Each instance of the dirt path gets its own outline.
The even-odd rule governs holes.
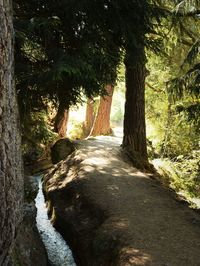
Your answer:
[[[120,139],[108,137],[80,141],[78,151],[67,161],[61,163],[46,177],[45,186],[46,194],[54,214],[55,225],[69,242],[74,252],[78,265],[89,266],[102,266],[111,265],[115,266],[140,265],[167,266],[200,266],[200,215],[176,200],[174,193],[162,187],[155,181],[123,161],[119,154]]]

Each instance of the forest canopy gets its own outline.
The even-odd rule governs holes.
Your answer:
[[[106,88],[110,84],[113,88],[121,87],[114,94],[118,92],[125,100],[125,108],[117,107],[114,100],[112,108],[116,110],[117,118],[112,116],[113,120],[124,124],[123,145],[135,164],[139,161],[147,162],[148,158],[163,157],[175,160],[192,156],[192,160],[198,164],[197,156],[199,149],[200,108],[199,95],[200,66],[199,61],[199,32],[200,14],[198,1],[181,1],[175,0],[161,1],[157,0],[99,1],[89,2],[85,0],[78,1],[31,1],[27,2],[14,0],[14,23],[16,35],[15,49],[16,75],[16,83],[22,123],[24,150],[25,154],[31,154],[37,146],[36,157],[41,156],[41,151],[58,137],[56,132],[65,137],[67,126],[67,122],[70,117],[70,108],[78,104],[82,104],[95,99],[100,95],[104,97],[108,95]],[[82,123],[76,126],[74,137],[84,137],[84,127]],[[111,132],[108,123],[107,132]],[[99,107],[94,105],[94,111]]]

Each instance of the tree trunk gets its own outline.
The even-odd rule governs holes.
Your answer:
[[[14,61],[13,56],[13,38],[14,34],[13,31],[11,7],[11,2],[8,0],[0,1],[0,265],[8,266],[9,260],[9,255],[12,249],[13,244],[18,226],[22,219],[22,214],[23,186],[22,163],[20,148],[21,143],[19,129],[19,124],[17,106],[16,95],[14,87],[14,82],[13,65]]]
[[[114,89],[113,85],[107,85],[106,87],[106,91],[108,95],[100,98],[100,102],[98,110],[94,123],[93,127],[91,131],[90,136],[104,135],[108,135],[112,133],[112,130],[110,124],[110,115],[111,111],[112,99]]]
[[[95,117],[94,108],[94,103],[93,99],[88,99],[87,104],[86,111],[86,115],[84,124],[84,128],[85,136],[88,136],[91,131],[94,121]]]
[[[68,122],[69,114],[69,108],[68,110],[62,102],[60,102],[57,113],[55,118],[54,131],[58,133],[60,137],[65,137],[66,135]]]
[[[122,147],[128,151],[133,157],[135,161],[148,161],[147,154],[146,136],[145,115],[145,77],[146,73],[145,66],[145,56],[144,49],[140,48],[134,49],[134,55],[131,48],[126,50],[125,63],[126,73],[125,71],[126,85],[126,100],[125,104],[124,127],[124,134]]]

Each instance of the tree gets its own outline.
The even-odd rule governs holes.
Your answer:
[[[120,60],[120,53],[118,47],[113,47],[113,39],[109,41],[103,29],[99,27],[94,19],[94,10],[86,5],[84,0],[78,2],[72,1],[62,1],[58,3],[50,1],[45,1],[39,2],[35,0],[24,3],[19,0],[14,0],[15,8],[16,50],[17,71],[16,75],[18,94],[20,105],[27,105],[27,102],[31,103],[28,107],[22,108],[32,112],[36,109],[43,109],[46,101],[54,101],[58,107],[54,128],[58,133],[66,129],[60,131],[59,127],[66,125],[67,110],[73,105],[82,100],[82,93],[90,98],[102,93],[102,88],[108,83],[113,81],[113,73],[115,73]]]
[[[124,133],[122,146],[130,153],[132,158],[136,161],[148,161],[147,154],[146,137],[145,114],[144,94],[145,82],[146,71],[145,66],[145,60],[144,47],[141,47],[141,49],[135,50],[133,55],[133,51],[127,49],[125,59],[125,64],[126,70],[125,74],[126,82],[126,100],[125,104],[124,127]]]
[[[146,71],[145,65],[146,63],[145,46],[147,46],[147,40],[145,36],[152,27],[149,17],[151,17],[152,10],[148,2],[149,1],[129,1],[120,5],[120,9],[118,11],[120,21],[123,21],[123,29],[119,29],[122,42],[122,46],[125,52],[124,60],[125,70],[126,94],[124,121],[124,133],[122,147],[134,161],[134,163],[140,162],[140,166],[145,165],[148,160],[147,154],[146,137],[145,114],[145,102],[144,95]]]
[[[25,95],[23,90],[21,84],[25,84],[24,89],[29,91],[31,96],[37,91],[41,99],[45,97],[52,100],[60,101],[59,93],[62,93],[62,100],[65,104],[65,109],[80,100],[82,90],[88,98],[98,94],[106,84],[112,84],[116,81],[117,68],[125,52],[125,65],[127,68],[127,97],[134,88],[134,83],[137,84],[136,93],[131,96],[139,99],[134,99],[134,103],[140,102],[141,106],[145,101],[140,99],[144,96],[145,61],[144,48],[146,47],[156,51],[159,43],[158,33],[155,29],[159,24],[161,15],[170,13],[168,6],[162,5],[161,1],[157,0],[153,0],[101,1],[94,1],[88,5],[88,0],[74,1],[62,1],[58,3],[50,1],[42,1],[42,3],[35,0],[22,5],[20,0],[14,0],[17,4],[16,13],[16,19],[19,30],[19,38],[20,49],[25,65],[30,65],[30,72],[27,76],[22,70],[19,76],[23,78],[19,85],[19,95]],[[144,115],[144,106],[138,110],[138,105],[133,105],[133,109],[128,108],[131,104],[129,98],[127,98],[126,110],[124,123],[125,133],[123,144],[124,149],[129,149],[132,154],[137,153],[145,162],[147,159],[145,144],[146,143]],[[134,114],[138,114],[138,119],[134,118],[134,130],[129,130],[132,119],[127,119]],[[32,58],[32,49],[27,49],[27,45],[31,47],[36,47],[36,57]],[[135,81],[130,82],[131,69],[135,71]],[[28,27],[23,27],[23,22],[27,23]],[[141,89],[141,95],[139,92],[139,86]],[[133,55],[140,52],[138,56]]]
[[[20,147],[20,138],[18,114],[17,110],[16,95],[14,87],[13,66],[13,35],[14,37],[12,21],[11,4],[10,0],[6,0],[0,3],[0,67],[0,123],[0,163],[1,167],[0,176],[0,202],[1,200],[0,209],[0,265],[8,265],[9,261],[9,257],[16,234],[17,227],[21,221],[22,217],[21,204],[22,206],[23,190],[22,165]]]
[[[69,118],[69,109],[64,108],[62,109],[60,105],[59,105],[57,113],[55,119],[54,129],[58,134],[61,138],[66,136],[68,120]]]
[[[159,19],[159,13],[165,13],[161,12],[157,5],[159,1],[138,0],[132,1],[105,1],[102,5],[98,2],[98,10],[102,17],[97,16],[97,18],[99,25],[107,34],[107,39],[115,39],[115,46],[119,47],[121,52],[125,53],[124,57],[124,61],[126,69],[126,99],[124,121],[124,135],[122,147],[127,151],[131,157],[145,163],[146,165],[147,159],[146,134],[144,104],[144,83],[146,75],[145,63],[146,65],[145,47],[146,47],[156,50],[158,45],[158,39],[156,31],[153,29]],[[146,34],[151,33],[151,38]],[[101,7],[101,13],[99,10]]]
[[[64,137],[66,136],[68,120],[69,118],[69,108],[66,107],[66,105],[65,101],[60,99],[59,101],[59,105],[57,111],[57,113],[55,117],[54,128],[55,132],[57,132],[60,137]]]
[[[83,126],[84,131],[84,135],[87,137],[91,131],[95,118],[94,105],[94,100],[89,98],[87,102],[86,110],[86,114],[85,119]]]
[[[126,14],[124,20],[126,29],[122,35],[124,41],[123,45],[125,50],[125,57],[124,62],[125,66],[126,92],[125,112],[124,119],[124,134],[122,146],[137,166],[138,164],[140,167],[148,165],[146,137],[145,112],[145,79],[148,71],[146,69],[146,55],[145,48],[157,53],[160,52],[160,37],[159,30],[162,18],[169,14],[168,8],[158,1],[151,1],[145,0],[143,1],[134,1],[134,3],[129,2],[129,6],[124,6],[122,10],[127,10],[121,14]],[[135,27],[129,22],[134,20]],[[134,10],[136,13],[132,12],[132,15],[128,9]]]
[[[112,132],[112,130],[110,124],[110,115],[111,111],[112,99],[114,88],[114,86],[110,84],[111,85],[107,85],[105,89],[107,94],[106,96],[101,96],[97,114],[92,127],[90,134],[90,136],[106,135],[110,135]]]

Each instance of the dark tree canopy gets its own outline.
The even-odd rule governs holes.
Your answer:
[[[116,69],[120,59],[120,55],[119,48],[114,45],[112,40],[106,41],[105,33],[95,25],[90,23],[90,19],[83,9],[81,11],[81,6],[72,4],[73,1],[69,2],[61,1],[60,3],[54,2],[44,2],[32,1],[25,4],[20,1],[15,1],[15,14],[16,40],[16,70],[19,93],[22,99],[26,93],[36,102],[44,97],[48,97],[51,99],[65,100],[67,108],[79,100],[82,89],[87,96],[91,96],[100,92],[105,84],[109,82],[114,82],[116,78]]]
[[[124,141],[124,147],[132,147],[131,150],[147,158],[146,145],[144,101],[145,78],[148,72],[145,66],[147,61],[146,54],[147,50],[166,55],[163,47],[166,43],[167,33],[171,26],[184,30],[184,36],[188,35],[189,29],[184,27],[184,18],[190,19],[198,13],[186,8],[184,1],[134,0],[120,1],[98,0],[90,2],[84,0],[78,1],[31,1],[27,2],[14,0],[16,39],[16,81],[21,112],[28,108],[32,110],[44,109],[46,104],[49,100],[58,103],[63,113],[71,106],[82,100],[82,93],[91,98],[96,95],[105,93],[104,87],[108,84],[114,84],[117,77],[117,70],[120,63],[124,62],[126,70],[126,85],[128,106],[126,104],[124,124],[126,139],[133,139],[129,142]],[[179,41],[189,42],[187,37]],[[131,100],[130,94],[135,98]]]

